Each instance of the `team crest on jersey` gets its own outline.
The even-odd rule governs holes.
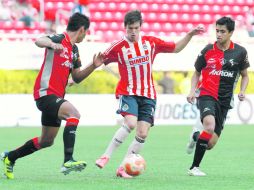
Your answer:
[[[229,62],[231,64],[231,68],[232,67],[238,63],[234,62],[234,59],[230,59]]]
[[[129,108],[130,107],[126,104],[124,104],[122,108],[123,111],[127,111]]]
[[[144,51],[145,50],[149,49],[148,48],[146,44],[143,44]]]

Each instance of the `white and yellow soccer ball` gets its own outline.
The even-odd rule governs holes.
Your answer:
[[[131,154],[129,155],[125,158],[123,162],[123,166],[127,174],[128,174],[132,176],[137,176],[141,174],[145,171],[146,166],[146,162],[143,157],[139,154]]]

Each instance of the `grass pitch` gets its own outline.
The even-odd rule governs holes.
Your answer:
[[[104,190],[193,190],[212,190],[216,189],[223,190],[254,190],[254,145],[253,141],[254,127],[249,125],[244,126],[226,126],[219,141],[214,149],[206,152],[205,156],[201,165],[202,170],[207,173],[207,177],[193,177],[187,176],[187,171],[192,161],[193,155],[186,155],[185,150],[191,128],[186,126],[157,126],[152,128],[143,150],[141,153],[147,163],[147,168],[144,174],[129,180],[120,179],[116,177],[115,172],[134,136],[134,132],[115,153],[108,164],[104,169],[98,169],[93,162],[102,154],[113,135],[117,127],[78,127],[74,158],[85,160],[88,164],[87,168],[80,173],[72,173],[66,176],[60,173],[60,167],[63,161],[62,128],[59,133],[52,147],[37,152],[29,156],[18,160],[14,168],[15,179],[11,181],[0,177],[0,190],[8,189],[13,190]],[[27,140],[40,134],[40,128],[0,128],[0,151],[11,150],[23,144]],[[2,172],[3,168],[0,164],[0,169]]]

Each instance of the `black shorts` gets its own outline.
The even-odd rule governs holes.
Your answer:
[[[48,96],[44,96],[36,100],[36,104],[38,109],[42,112],[41,118],[41,122],[43,126],[49,126],[56,127],[60,127],[61,123],[61,121],[58,117],[58,112],[61,105],[63,103],[66,101],[65,99],[58,97],[54,95],[46,95]]]
[[[202,96],[198,98],[198,107],[200,111],[200,115],[202,123],[203,123],[203,118],[208,115],[213,115],[215,118],[215,123],[216,123],[214,132],[219,136],[220,136],[221,132],[223,129],[226,118],[227,117],[228,109],[220,105],[219,102],[212,97],[210,96]]]
[[[156,100],[141,96],[126,95],[122,95],[121,97],[120,95],[119,108],[117,111],[117,113],[123,115],[123,116],[129,114],[137,116],[139,122],[140,121],[145,121],[151,124],[152,127],[154,124],[154,116],[156,104]]]

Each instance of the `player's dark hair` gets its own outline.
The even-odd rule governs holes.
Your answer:
[[[229,17],[224,16],[224,17],[221,18],[216,21],[216,25],[225,25],[229,32],[234,31],[235,27],[235,21],[233,20]]]
[[[124,20],[124,26],[126,26],[134,23],[139,21],[140,22],[140,26],[141,26],[143,21],[142,18],[141,12],[138,10],[132,10],[134,11],[130,11],[126,13]]]
[[[77,31],[80,27],[84,27],[85,31],[86,30],[88,29],[90,25],[90,21],[88,17],[82,14],[78,13],[74,13],[69,19],[67,27],[68,32],[69,31],[73,31],[71,32]]]

